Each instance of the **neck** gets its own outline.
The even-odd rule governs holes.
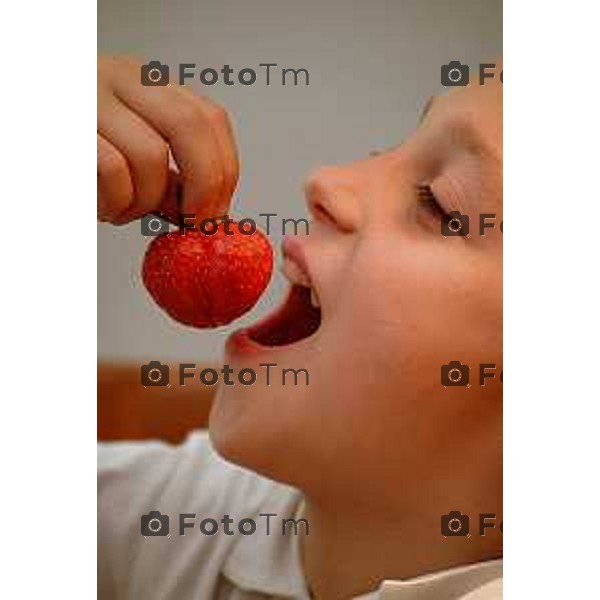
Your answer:
[[[317,503],[306,497],[305,516],[310,524],[310,535],[304,539],[304,568],[311,591],[317,600],[330,600],[361,595],[377,589],[384,579],[407,579],[428,573],[500,557],[502,553],[502,534],[499,529],[502,518],[501,470],[493,479],[489,474],[480,480],[446,479],[445,489],[440,489],[439,482],[412,484],[413,492],[406,492],[407,484],[402,490],[399,501],[392,506],[378,506],[376,500],[367,508],[366,502],[347,502],[353,506],[340,506],[339,501],[328,504],[321,499]],[[470,537],[444,537],[441,532],[441,516],[457,509],[470,516]],[[494,523],[494,528],[485,528],[485,536],[480,535],[480,513],[496,513],[496,520],[487,519],[486,523]]]

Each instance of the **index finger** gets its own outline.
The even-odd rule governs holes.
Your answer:
[[[145,87],[141,85],[139,68],[133,62],[130,68],[137,71],[135,78],[131,76],[124,77],[120,70],[113,81],[114,91],[121,101],[152,125],[168,142],[180,171],[183,183],[183,211],[202,217],[210,217],[226,214],[239,177],[239,162],[231,125],[226,110],[204,97],[199,97],[179,86],[167,86]]]

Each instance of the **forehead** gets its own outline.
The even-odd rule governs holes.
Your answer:
[[[502,84],[498,78],[492,81],[488,80],[484,86],[474,83],[467,87],[460,87],[454,88],[447,94],[435,98],[428,102],[425,111],[426,115],[425,122],[433,126],[437,124],[441,125],[460,136],[464,137],[464,142],[481,147],[501,159],[502,155]]]

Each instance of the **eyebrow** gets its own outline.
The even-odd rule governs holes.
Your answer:
[[[491,158],[500,159],[496,148],[490,143],[476,126],[472,118],[461,116],[454,116],[448,126],[449,133],[452,139],[455,144],[461,146],[473,154],[478,155],[482,154]]]
[[[471,118],[465,118],[464,115],[453,115],[450,120],[447,126],[451,136],[455,143],[465,147],[472,152],[477,154],[482,153],[497,158],[497,154],[475,125]],[[425,119],[435,105],[440,101],[438,96],[431,96],[427,99],[419,119],[419,124],[422,124]]]
[[[498,158],[496,153],[470,120],[455,116],[453,117],[448,127],[450,134],[455,143],[463,146],[475,153],[483,153]],[[421,125],[432,109],[434,105],[440,101],[438,96],[433,95],[428,97],[421,112],[418,123]],[[374,157],[378,156],[386,152],[396,150],[401,144],[398,144],[384,150],[374,150],[369,152],[369,156]]]

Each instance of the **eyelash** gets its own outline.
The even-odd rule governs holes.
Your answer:
[[[441,205],[429,184],[422,184],[417,186],[417,190],[419,201],[432,212],[437,215],[446,216],[446,212]]]

